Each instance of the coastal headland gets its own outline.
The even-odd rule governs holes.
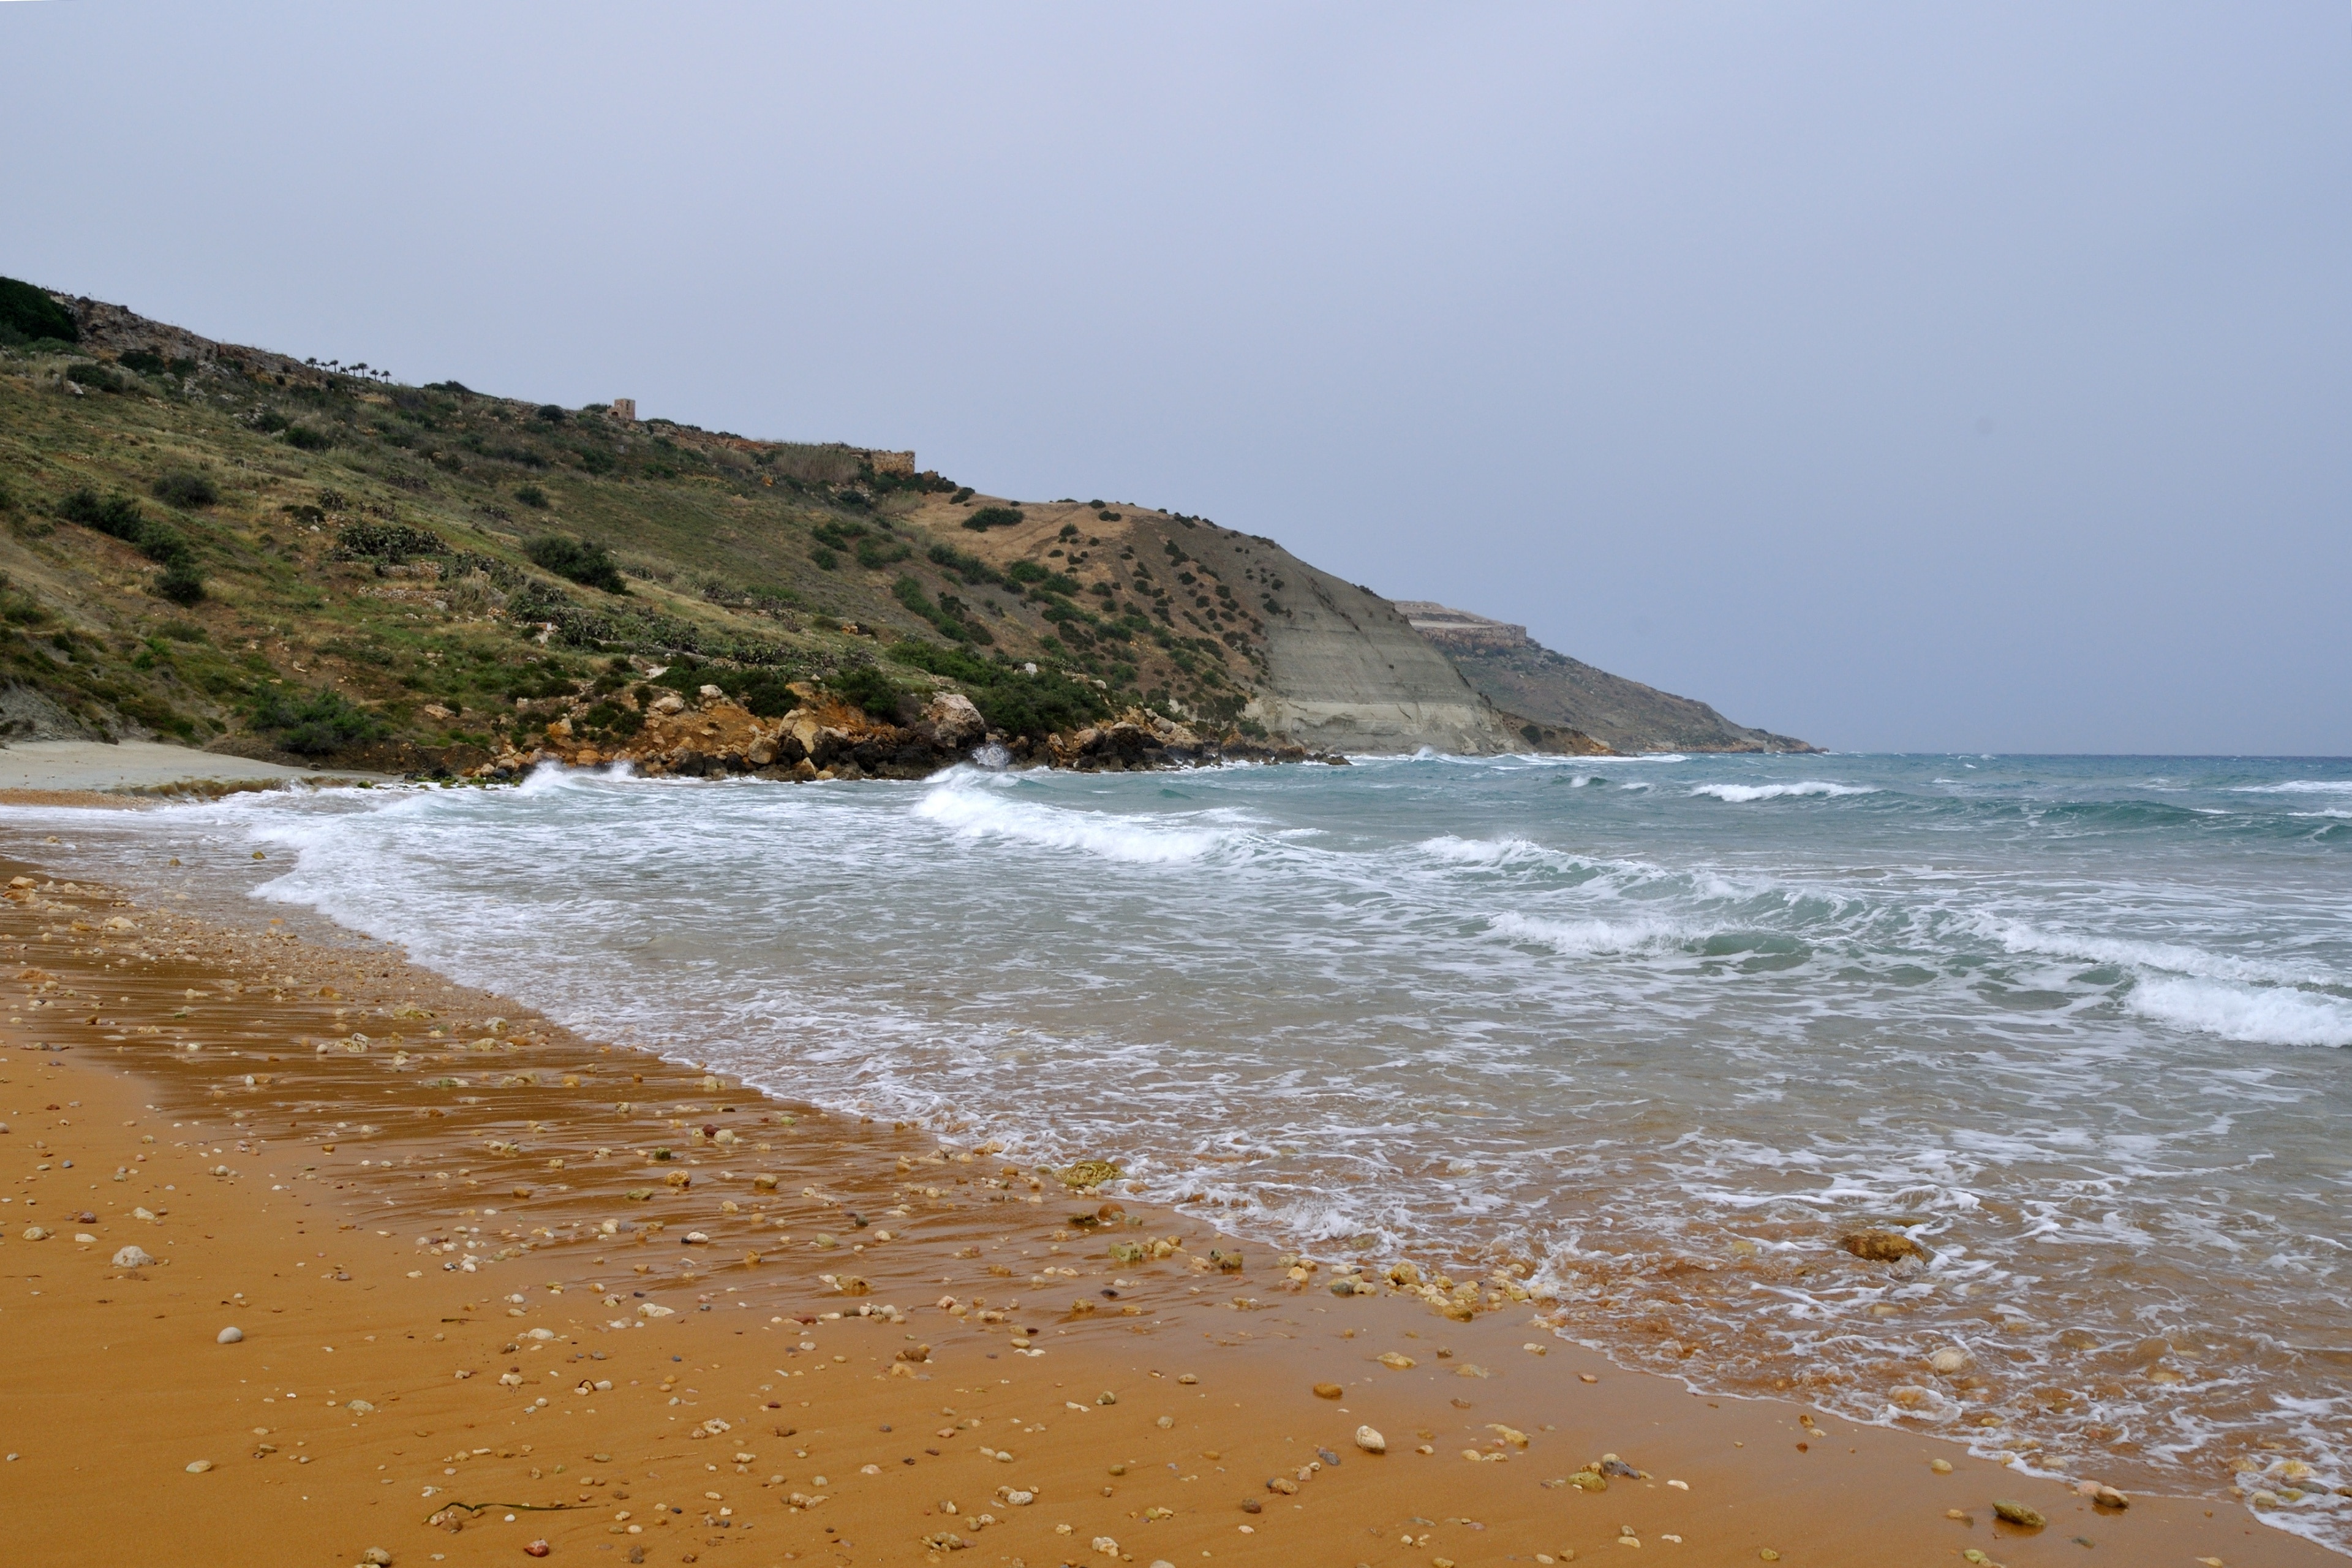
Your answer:
[[[595,1563],[1482,1563],[1578,1562],[2308,1564],[2328,1553],[2212,1503],[2137,1494],[2115,1508],[2064,1479],[2022,1474],[1920,1435],[1853,1424],[1785,1403],[1703,1396],[1554,1337],[1542,1307],[1507,1278],[1443,1279],[1444,1260],[1294,1256],[1122,1196],[1118,1149],[1060,1171],[1024,1167],[979,1131],[831,1116],[726,1076],[584,1036],[407,964],[396,951],[299,918],[184,913],[73,878],[68,851],[15,833],[0,921],[5,963],[0,1321],[14,1349],[0,1426],[13,1562],[87,1563],[97,1539],[205,1562],[482,1563],[536,1557]]]

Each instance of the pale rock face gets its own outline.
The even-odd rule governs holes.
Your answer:
[[[698,689],[698,698],[706,702],[720,700],[724,699],[726,693],[719,688],[711,684],[705,684]]]
[[[982,739],[986,732],[985,721],[969,699],[959,693],[938,694],[926,708],[923,717],[933,728],[942,744],[959,748]]]
[[[651,706],[654,712],[665,715],[675,715],[684,710],[686,703],[682,696],[671,691],[655,700]]]

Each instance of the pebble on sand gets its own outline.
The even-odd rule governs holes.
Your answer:
[[[212,1469],[213,1466],[209,1459],[200,1459],[185,1465],[186,1472],[192,1474],[203,1474]]]
[[[1368,1425],[1360,1425],[1353,1436],[1356,1446],[1364,1452],[1373,1454],[1381,1454],[1386,1452],[1386,1442],[1383,1434]]]
[[[128,1269],[141,1268],[152,1266],[155,1261],[152,1255],[134,1244],[120,1248],[112,1259],[113,1267]]]
[[[224,1345],[240,1342],[244,1337],[243,1331],[239,1328],[232,1325],[220,1331],[216,1337],[216,1342]]]
[[[2046,1526],[2047,1521],[2044,1515],[2026,1503],[2012,1500],[1997,1500],[1992,1506],[1997,1517],[2011,1523],[2031,1529],[2039,1529]]]
[[[1317,1397],[1331,1400],[1336,1400],[1343,1396],[1344,1391],[1339,1384],[1326,1382],[1314,1384],[1313,1392]]]

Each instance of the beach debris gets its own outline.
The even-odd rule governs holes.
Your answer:
[[[1928,1358],[1928,1364],[1932,1370],[1940,1374],[1948,1375],[1966,1369],[1970,1363],[1971,1358],[1967,1351],[1954,1347],[1948,1347],[1936,1352]]]
[[[1646,1474],[1622,1460],[1617,1454],[1604,1454],[1597,1465],[1598,1471],[1605,1476],[1613,1476],[1628,1479],[1647,1479]]]
[[[1211,1263],[1222,1271],[1236,1273],[1241,1272],[1245,1265],[1243,1255],[1236,1251],[1230,1252],[1213,1248],[1208,1256]]]
[[[1376,1429],[1368,1425],[1360,1425],[1354,1435],[1354,1441],[1358,1448],[1364,1452],[1371,1454],[1384,1454],[1387,1447],[1384,1436]]]
[[[1376,1358],[1380,1364],[1397,1371],[1409,1370],[1417,1365],[1416,1361],[1412,1357],[1394,1351],[1389,1351]]]
[[[1462,1377],[1486,1379],[1493,1377],[1491,1371],[1475,1363],[1465,1363],[1455,1370],[1455,1375]]]
[[[135,1269],[152,1266],[156,1260],[142,1247],[134,1244],[123,1247],[115,1253],[112,1259],[113,1266],[120,1268]]]
[[[1992,1506],[1994,1513],[2001,1520],[2021,1527],[2038,1530],[2047,1525],[2047,1520],[2039,1510],[2023,1502],[2013,1500],[1996,1500]]]
[[[1486,1429],[1497,1435],[1516,1447],[1523,1449],[1528,1447],[1529,1439],[1527,1434],[1506,1425],[1489,1422]]]
[[[184,1468],[187,1474],[203,1474],[210,1471],[214,1468],[210,1459],[199,1459],[187,1464]]]
[[[241,1342],[245,1336],[241,1329],[233,1325],[222,1329],[216,1336],[216,1343],[225,1345]]]
[[[640,1304],[635,1310],[638,1316],[647,1319],[664,1318],[676,1314],[674,1309],[653,1302],[646,1302]]]
[[[1907,1258],[1927,1257],[1927,1249],[1908,1236],[1886,1229],[1864,1229],[1848,1233],[1841,1237],[1839,1245],[1851,1254],[1863,1260],[1892,1263]]]
[[[2105,1483],[2086,1479],[2077,1483],[2075,1489],[2077,1494],[2092,1500],[2096,1507],[2119,1510],[2128,1507],[2129,1500],[2126,1494]]]
[[[1108,1536],[1098,1536],[1092,1539],[1091,1548],[1097,1553],[1115,1559],[1120,1555],[1118,1545],[1115,1539]]]
[[[1343,1396],[1344,1391],[1340,1384],[1328,1382],[1319,1382],[1313,1386],[1313,1392],[1317,1397],[1330,1400],[1337,1400]]]
[[[1086,1159],[1056,1171],[1049,1170],[1048,1173],[1073,1189],[1092,1189],[1118,1177],[1123,1173],[1121,1167],[1113,1162],[1101,1159]]]

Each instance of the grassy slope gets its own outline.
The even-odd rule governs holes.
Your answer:
[[[932,681],[885,650],[915,642],[1069,671],[1106,696],[1235,719],[1264,668],[1255,612],[1203,578],[1184,585],[1161,538],[1203,523],[1074,503],[1026,507],[1022,523],[977,535],[961,523],[992,500],[858,477],[855,454],[731,437],[658,422],[625,426],[594,411],[558,411],[459,391],[392,387],[351,375],[280,376],[231,356],[149,374],[123,368],[87,343],[75,355],[0,348],[0,571],[7,574],[0,685],[43,693],[91,732],[148,731],[226,749],[274,752],[287,738],[253,719],[271,696],[334,692],[373,716],[381,739],[343,757],[413,766],[468,761],[539,721],[583,690],[615,688],[653,664],[724,685],[834,678],[877,665],[906,687]],[[146,518],[167,521],[192,543],[207,596],[185,608],[159,597],[156,564],[127,543],[55,516],[61,497],[83,489],[135,495]],[[343,559],[353,524],[423,528],[495,571],[453,584],[417,566]],[[529,538],[560,531],[606,546],[630,575],[625,599],[559,581],[529,564]],[[174,508],[149,493],[156,478],[175,471],[205,476],[221,492],[216,504]],[[67,373],[96,359],[123,388],[74,395]],[[1147,561],[1168,601],[1138,593],[1137,561]],[[539,616],[554,614],[565,629],[532,641]],[[304,431],[333,442],[314,451],[290,442]],[[917,661],[970,674],[974,667],[935,658]]]

